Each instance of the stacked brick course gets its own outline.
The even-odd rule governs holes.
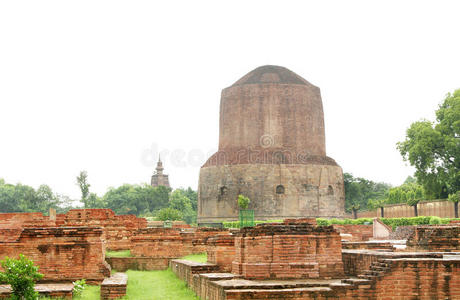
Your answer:
[[[350,234],[352,238],[348,240],[350,241],[355,242],[367,241],[373,237],[373,226],[371,225],[343,225],[335,224],[331,226],[341,234]]]
[[[213,236],[208,239],[207,246],[207,258],[208,262],[218,265],[222,272],[230,272],[232,268],[232,263],[235,257],[235,236],[227,234],[225,235],[219,235]]]
[[[101,284],[100,299],[102,300],[117,299],[122,297],[126,295],[128,276],[124,273],[114,273],[110,278],[106,278]]]
[[[149,228],[145,229],[141,229],[135,232],[131,239],[132,246],[131,251],[132,254],[137,257],[153,257],[176,258],[195,253],[206,252],[206,245],[208,237],[221,233],[226,233],[228,230],[215,229],[211,228],[202,228],[186,231],[184,231],[179,228]]]
[[[417,226],[414,232],[407,241],[407,251],[430,251],[453,252],[460,251],[460,226],[452,225],[438,225],[436,226]]]
[[[117,215],[110,209],[75,209],[69,211],[65,214],[58,214],[55,219],[45,216],[41,213],[0,213],[0,231],[6,235],[11,235],[13,229],[32,228],[65,227],[78,227],[82,226],[91,227],[100,227],[104,229],[107,248],[110,250],[117,250],[130,249],[131,245],[130,238],[138,229],[147,228],[147,221],[143,218],[138,218],[134,215]],[[5,232],[8,228],[11,232]]]
[[[117,250],[130,249],[131,245],[131,237],[138,229],[147,228],[147,220],[144,218],[139,218],[134,215],[117,215],[110,209],[75,209],[63,214],[57,215],[56,226],[93,226],[105,228],[104,229],[106,235],[107,249],[112,250]]]
[[[31,259],[40,267],[39,271],[44,274],[44,281],[51,281],[55,282],[68,281],[72,281],[84,278],[91,282],[101,282],[104,278],[110,274],[110,267],[105,261],[105,250],[103,236],[104,232],[101,228],[91,227],[51,227],[47,228],[24,228],[21,233],[15,241],[0,242],[0,258],[9,257],[17,257],[22,254]]]
[[[330,226],[319,227],[311,224],[313,220],[308,220],[303,223],[299,221],[293,222],[286,221],[282,224],[262,224],[252,228],[244,228],[236,235],[235,242],[236,254],[232,266],[232,273],[239,274],[248,279],[270,279],[309,278],[339,278],[344,276],[341,253],[342,247],[339,233]]]

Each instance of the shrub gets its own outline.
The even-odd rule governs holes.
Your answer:
[[[76,280],[78,281],[73,282],[74,286],[73,291],[73,296],[80,296],[86,287],[87,286],[85,278],[80,280]]]
[[[20,254],[18,259],[12,259],[8,257],[1,261],[1,265],[4,271],[0,273],[0,282],[6,283],[11,285],[12,293],[11,299],[17,300],[21,299],[37,299],[38,293],[34,290],[35,282],[43,278],[43,275],[38,272],[38,267],[34,265],[33,261],[21,254]]]
[[[156,215],[156,218],[161,221],[165,221],[169,220],[173,221],[178,220],[182,220],[183,216],[182,212],[179,211],[179,210],[171,208],[163,208],[158,211]]]
[[[245,195],[239,195],[238,198],[238,205],[240,209],[247,209],[249,205],[250,201],[250,199],[249,198],[244,196]]]

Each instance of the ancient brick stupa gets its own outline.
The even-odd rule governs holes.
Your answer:
[[[158,160],[156,170],[154,174],[152,175],[151,180],[151,186],[155,187],[160,186],[170,187],[168,175],[164,174],[163,171],[164,169],[161,160],[160,156]]]
[[[334,160],[326,156],[323,108],[319,89],[288,69],[277,66],[262,66],[250,72],[231,86],[222,91],[220,107],[220,131],[218,152],[209,158],[200,171],[199,185],[198,222],[205,222],[236,219],[238,215],[237,197],[240,193],[252,199],[249,208],[255,210],[255,219],[273,219],[311,217],[341,217],[344,212],[344,190],[342,169]]]

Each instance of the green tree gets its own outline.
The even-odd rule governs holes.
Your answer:
[[[349,173],[344,173],[345,202],[345,206],[348,211],[353,211],[353,206],[357,212],[356,207],[365,208],[369,206],[368,204],[369,200],[376,199],[383,199],[391,186],[388,184],[380,182],[375,182],[359,177],[355,177]]]
[[[387,202],[387,199],[382,198],[380,199],[370,199],[368,202],[368,207],[372,209],[380,209],[380,213],[382,218],[384,217],[384,208]]]
[[[182,220],[183,218],[183,214],[179,210],[168,207],[159,210],[156,215],[156,218],[161,221],[165,221],[169,220],[173,221],[178,220]]]
[[[0,273],[0,282],[2,282],[10,285],[12,289],[12,295],[11,299],[18,300],[30,300],[38,298],[38,293],[34,290],[35,282],[43,278],[43,275],[38,272],[38,268],[33,262],[20,253],[19,259],[12,259],[7,257],[0,263],[4,271]]]
[[[81,195],[81,200],[82,202],[85,206],[86,209],[87,205],[87,199],[89,195],[90,191],[89,193],[90,184],[88,182],[88,175],[86,171],[81,171],[79,175],[76,179],[76,183],[79,187],[81,191],[82,197]]]
[[[169,203],[169,207],[173,209],[175,209],[183,213],[183,219],[186,223],[191,224],[196,222],[196,211],[194,210],[193,209],[192,205],[191,200],[187,197],[182,189],[175,189],[171,194]]]
[[[455,218],[459,218],[458,209],[458,204],[460,200],[460,191],[455,192],[457,193],[453,193],[448,196],[448,200],[454,203],[454,206]]]
[[[153,212],[169,206],[169,196],[171,189],[163,186],[153,187],[146,184],[138,185],[125,184],[116,188],[110,188],[101,199],[102,205],[113,210],[118,214],[150,215]]]
[[[247,209],[249,205],[250,201],[250,199],[249,198],[245,196],[240,194],[239,196],[238,194],[238,205],[240,209]]]
[[[451,94],[449,93],[436,111],[436,121],[432,122],[425,120],[418,121],[412,124],[406,131],[406,137],[404,141],[398,143],[397,147],[404,159],[417,169],[415,175],[417,179],[424,187],[428,195],[434,196],[437,198],[447,198],[448,194],[454,193],[460,189],[460,89]]]

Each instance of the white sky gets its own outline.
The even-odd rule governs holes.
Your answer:
[[[420,118],[434,119],[434,111],[447,93],[460,87],[460,3],[456,1],[208,1],[20,1],[0,1],[0,177],[11,183],[19,182],[37,187],[43,183],[48,184],[57,192],[79,198],[75,178],[81,170],[88,170],[92,191],[103,194],[109,186],[150,181],[156,159],[148,153],[167,150],[175,155],[163,155],[164,166],[173,187],[197,187],[199,167],[217,147],[220,91],[259,65],[272,64],[285,66],[321,88],[325,114],[327,153],[341,165],[345,172],[377,181],[399,184],[414,171],[402,161],[394,144],[404,138],[406,127]]]

